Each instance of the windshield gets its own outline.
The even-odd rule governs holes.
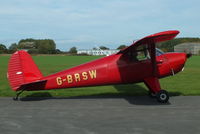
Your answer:
[[[156,56],[160,56],[161,55],[165,53],[161,50],[157,48],[156,49]]]

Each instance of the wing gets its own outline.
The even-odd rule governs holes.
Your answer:
[[[166,31],[150,35],[143,38],[135,42],[131,45],[130,46],[119,51],[117,54],[122,53],[126,53],[128,51],[132,48],[136,46],[138,46],[144,44],[154,44],[165,41],[170,40],[177,36],[178,33],[179,35],[179,31],[175,30],[170,30],[172,31]]]

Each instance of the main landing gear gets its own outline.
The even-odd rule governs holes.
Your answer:
[[[165,103],[167,103],[169,99],[169,95],[167,91],[165,90],[161,90],[160,84],[158,78],[154,77],[149,77],[151,78],[146,78],[144,81],[145,85],[149,88],[149,96],[153,98],[156,98],[158,102]]]
[[[158,102],[165,103],[167,103],[169,99],[169,95],[167,91],[165,90],[161,90],[156,93],[149,91],[149,96],[152,98],[156,98]]]

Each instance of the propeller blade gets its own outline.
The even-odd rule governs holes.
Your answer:
[[[187,58],[190,58],[192,55],[192,53],[187,53]]]

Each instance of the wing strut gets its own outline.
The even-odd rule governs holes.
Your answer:
[[[153,42],[154,43],[150,43],[150,47],[151,51],[150,49],[151,54],[151,58],[152,66],[153,71],[152,72],[154,77],[158,76],[157,75],[157,71],[156,58],[156,52],[155,43]]]

